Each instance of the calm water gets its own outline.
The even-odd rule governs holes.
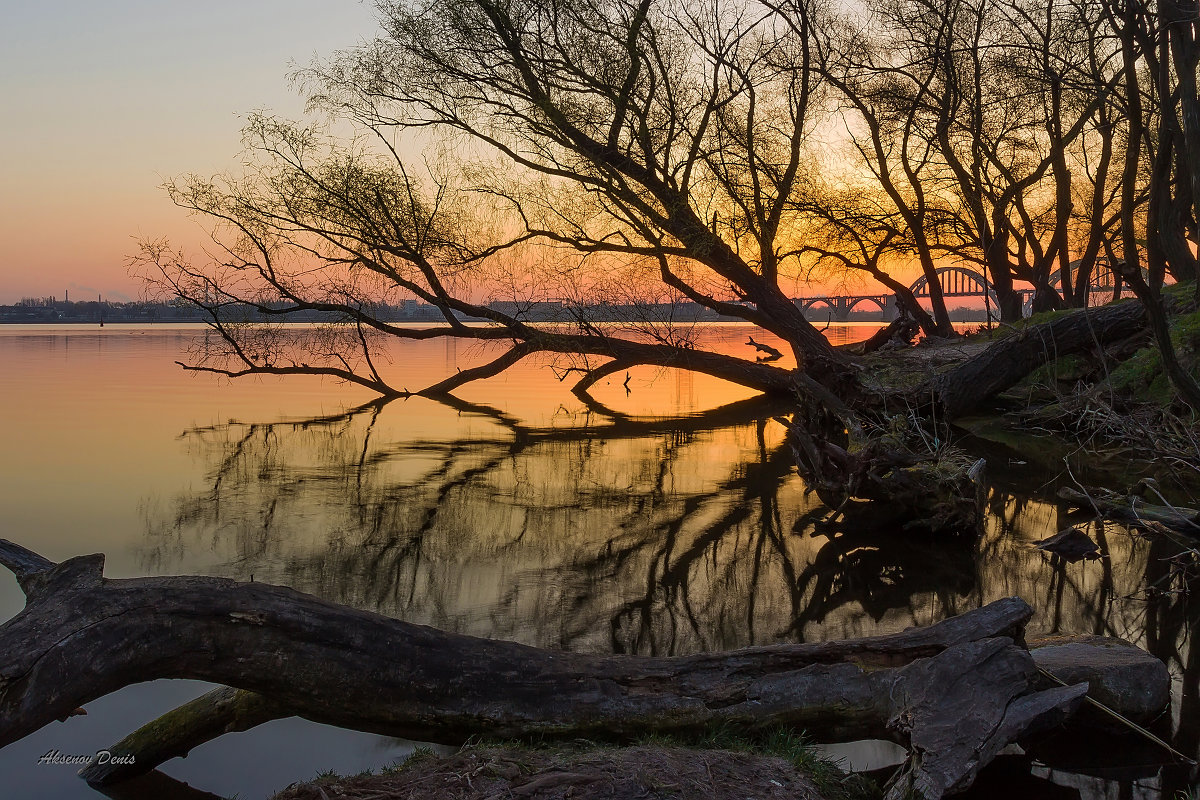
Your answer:
[[[874,634],[930,622],[1015,593],[1037,608],[1034,631],[1101,633],[1129,638],[1165,659],[1174,671],[1176,745],[1194,755],[1198,749],[1196,607],[1180,594],[1144,600],[1147,581],[1168,589],[1165,547],[1110,526],[1091,530],[1111,559],[1072,565],[1054,563],[1030,545],[1067,525],[1051,497],[1055,475],[1031,472],[1018,453],[991,451],[991,512],[981,541],[944,541],[898,531],[816,533],[822,508],[796,475],[771,408],[744,402],[748,393],[707,378],[645,370],[596,388],[597,405],[586,407],[550,369],[532,362],[462,392],[454,406],[420,399],[373,405],[364,391],[314,379],[227,381],[186,374],[173,363],[206,334],[199,328],[59,328],[0,326],[0,414],[8,421],[0,446],[1,533],[54,559],[104,551],[108,575],[209,574],[282,583],[331,599],[445,629],[574,650],[667,654]],[[208,792],[256,799],[325,768],[349,773],[388,763],[408,751],[405,743],[288,719],[220,739],[166,765],[163,771]],[[92,753],[208,687],[197,682],[161,681],[125,689],[88,706],[89,715],[53,725],[0,752],[0,788],[19,798],[98,798],[68,767],[36,765],[46,751]],[[1180,778],[1159,775],[1157,753],[1118,773],[1091,765],[1018,764],[1010,776],[998,769],[989,784],[1059,788],[1077,797],[1171,797]],[[395,347],[389,365],[412,389],[488,356],[480,349],[425,341]],[[750,357],[744,327],[714,324],[699,332],[708,345]],[[24,602],[14,580],[0,577],[0,616],[10,617]],[[834,327],[830,335],[845,340],[864,336],[862,328]]]

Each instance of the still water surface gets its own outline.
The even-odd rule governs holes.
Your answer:
[[[796,476],[772,408],[745,402],[747,392],[701,376],[645,370],[596,388],[597,404],[587,407],[546,367],[531,362],[460,392],[463,401],[450,405],[418,398],[379,405],[360,389],[314,379],[224,381],[186,373],[173,363],[207,335],[201,327],[0,327],[0,502],[2,534],[57,560],[92,551],[107,554],[106,575],[211,574],[285,584],[337,601],[454,631],[574,650],[666,654],[867,635],[931,622],[1005,596],[1021,595],[1037,609],[1032,632],[1101,633],[1133,640],[1168,661],[1175,675],[1175,744],[1194,756],[1198,749],[1196,611],[1181,595],[1146,602],[1142,589],[1165,574],[1163,546],[1110,526],[1089,529],[1110,558],[1072,565],[1053,562],[1030,544],[1065,527],[1062,509],[1047,500],[1060,476],[1029,472],[1017,453],[988,450],[994,481],[983,539],[948,541],[895,531],[816,532],[824,510]],[[349,773],[386,764],[408,752],[406,743],[287,719],[220,739],[166,765],[163,771],[208,792],[256,799],[325,768]],[[195,681],[160,681],[123,690],[88,706],[88,715],[57,723],[0,752],[0,786],[17,798],[96,798],[68,767],[36,764],[47,751],[90,754],[208,687]],[[1157,753],[1121,769],[1020,763],[1013,775],[992,777],[1069,797],[1171,797],[1182,779],[1159,775]],[[390,365],[415,388],[487,357],[482,350],[438,342],[396,344]],[[705,344],[752,358],[744,327],[712,324],[700,332]],[[17,613],[23,601],[14,579],[0,577],[0,618]],[[829,332],[840,341],[858,339],[871,330],[842,325]]]

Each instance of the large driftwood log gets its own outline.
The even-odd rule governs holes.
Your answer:
[[[0,562],[14,572],[27,596],[27,607],[0,628],[0,747],[123,685],[159,678],[194,678],[262,694],[273,715],[276,705],[314,721],[420,740],[455,743],[477,736],[507,737],[545,735],[617,740],[652,732],[690,732],[718,723],[752,730],[779,724],[796,726],[825,741],[887,736],[910,744],[913,754],[907,779],[929,799],[969,784],[978,769],[1014,736],[1075,709],[1087,685],[1034,692],[1036,666],[1020,641],[1032,609],[1015,597],[925,628],[851,641],[747,648],[730,652],[666,658],[565,653],[448,633],[333,604],[283,587],[204,577],[103,579],[103,556],[81,556],[56,565],[12,543],[0,539]]]
[[[1146,329],[1145,311],[1140,301],[1127,302],[1087,309],[1066,314],[1049,322],[1031,326],[990,346],[977,356],[927,381],[916,393],[917,398],[935,396],[948,419],[961,416],[997,394],[1016,384],[1034,370],[1053,359],[1092,348],[1100,348]]]

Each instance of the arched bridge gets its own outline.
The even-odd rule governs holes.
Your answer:
[[[974,270],[958,266],[938,268],[935,273],[938,277],[944,297],[982,297],[986,294],[995,303],[996,297],[982,274]],[[929,297],[928,279],[923,274],[910,287],[916,297]]]
[[[1115,285],[1114,274],[1112,267],[1107,258],[1098,258],[1095,262],[1089,283],[1091,293],[1104,292],[1112,292]],[[1061,270],[1055,270],[1049,277],[1050,284],[1055,287],[1061,287]],[[1081,261],[1074,261],[1069,264],[1071,275],[1075,276]]]
[[[850,313],[860,304],[875,305],[884,315],[884,319],[893,319],[897,312],[896,300],[894,295],[869,295],[865,296],[825,296],[806,298],[795,298],[794,302],[804,313],[813,310],[820,311],[827,308],[837,321],[846,321]]]
[[[882,310],[885,321],[894,319],[898,312],[894,295],[864,295],[860,296],[822,296],[794,298],[795,304],[803,311],[828,309],[836,321],[846,321],[853,310],[862,304],[873,305]],[[997,297],[981,272],[961,266],[949,266],[935,270],[944,297],[987,297],[994,308],[998,305]],[[1111,292],[1114,287],[1114,278],[1111,266],[1106,259],[1097,259],[1091,281],[1091,291],[1096,292]],[[928,278],[922,276],[911,284],[910,289],[917,298],[929,297]],[[1024,305],[1028,306],[1033,296],[1033,289],[1018,290],[1023,297]],[[1061,281],[1060,271],[1055,271],[1050,277],[1051,285],[1057,287]],[[1071,263],[1072,273],[1078,268],[1079,261]]]

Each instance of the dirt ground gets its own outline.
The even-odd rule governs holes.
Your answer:
[[[545,800],[576,798],[591,800],[645,800],[702,798],[719,800],[831,800],[819,792],[810,779],[786,759],[741,752],[657,746],[553,750],[478,748],[443,757],[431,755],[415,758],[383,774],[352,777],[329,777],[291,786],[275,796],[275,800],[503,800],[510,798]]]

